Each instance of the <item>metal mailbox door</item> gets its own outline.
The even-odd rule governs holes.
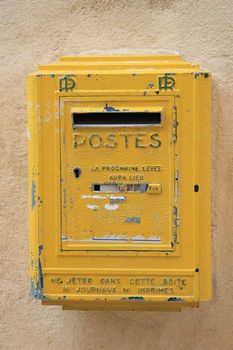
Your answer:
[[[176,223],[174,219],[175,197],[175,151],[176,137],[174,137],[174,97],[153,98],[146,102],[133,98],[125,100],[108,99],[98,98],[90,100],[80,98],[78,101],[71,97],[62,99],[60,104],[61,168],[61,215],[62,227],[61,238],[62,250],[152,250],[163,251],[172,250],[174,246]]]

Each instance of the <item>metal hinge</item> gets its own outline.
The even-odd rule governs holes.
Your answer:
[[[177,108],[175,104],[173,107],[173,118],[172,133],[172,141],[175,142],[177,141],[177,127],[179,123],[178,124],[177,117]]]
[[[173,208],[173,242],[175,243],[177,240],[177,228],[179,225],[179,211],[177,207],[175,205]]]
[[[173,207],[173,220],[174,226],[177,226],[175,227],[179,226],[179,212],[177,207]]]

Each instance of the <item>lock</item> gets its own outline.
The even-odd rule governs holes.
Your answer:
[[[29,179],[31,295],[46,305],[60,305],[65,309],[160,310],[179,310],[186,306],[198,306],[200,301],[209,300],[211,296],[210,173],[210,113],[211,75],[197,66],[182,60],[180,56],[96,56],[90,57],[64,57],[57,63],[40,66],[38,71],[28,76]]]

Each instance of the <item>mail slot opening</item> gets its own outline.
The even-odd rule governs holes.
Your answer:
[[[73,113],[72,116],[73,128],[82,127],[117,127],[121,126],[122,127],[133,126],[146,127],[158,125],[161,125],[162,119],[162,112],[90,112],[86,113]]]

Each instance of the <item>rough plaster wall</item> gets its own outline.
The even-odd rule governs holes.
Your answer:
[[[232,349],[233,323],[233,277],[232,236],[233,218],[232,209],[233,187],[233,112],[232,108],[233,88],[232,58],[233,54],[232,26],[233,4],[231,0],[163,0],[103,0],[71,1],[4,0],[0,1],[0,41],[1,81],[0,86],[1,134],[1,176],[0,180],[1,188],[0,196],[1,208],[1,314],[0,348],[5,350],[70,349],[88,350],[95,349],[196,349],[201,350]],[[91,53],[138,53],[157,52],[157,50],[164,52],[176,49],[186,60],[197,62],[213,72],[213,205],[214,271],[213,276],[214,292],[212,302],[201,305],[201,309],[185,310],[181,313],[95,312],[62,311],[59,307],[42,307],[39,302],[29,300],[28,259],[27,183],[27,158],[25,80],[28,73],[37,69],[38,64],[51,62],[63,55],[73,55]]]

